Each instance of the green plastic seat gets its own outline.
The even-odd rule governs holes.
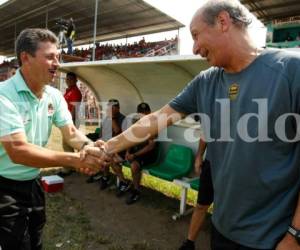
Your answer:
[[[197,178],[192,181],[190,183],[191,188],[198,191],[199,187],[199,178]]]
[[[152,167],[153,166],[157,166],[159,163],[161,159],[162,153],[162,144],[160,142],[156,142],[155,152],[154,154],[156,157],[155,161],[152,163],[143,167],[144,169],[148,169]]]
[[[100,126],[99,128],[98,126],[95,130],[95,133],[100,134],[101,130]]]
[[[175,179],[179,179],[185,176],[192,170],[194,157],[192,149],[188,147],[176,144],[172,144],[169,148],[165,157],[163,161],[156,165],[152,165],[152,167],[148,170],[151,175],[167,180],[172,181]]]

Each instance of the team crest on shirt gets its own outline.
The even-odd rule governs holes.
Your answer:
[[[234,83],[230,85],[229,88],[228,92],[228,96],[230,100],[235,100],[239,92],[239,85],[236,83]]]
[[[52,103],[49,103],[48,106],[48,116],[52,116],[54,113],[54,108]]]

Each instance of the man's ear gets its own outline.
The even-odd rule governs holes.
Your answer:
[[[231,17],[230,16],[228,12],[226,11],[222,11],[218,14],[217,21],[217,22],[222,31],[222,32],[226,32],[228,31],[230,26],[232,23]]]
[[[32,56],[28,53],[24,51],[20,53],[20,59],[22,63],[22,64],[26,64],[29,60],[29,57]]]

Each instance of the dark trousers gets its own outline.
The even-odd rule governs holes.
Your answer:
[[[256,249],[247,247],[234,242],[226,238],[220,233],[217,230],[212,223],[211,236],[211,249],[214,250],[275,250],[273,249]]]
[[[16,181],[4,178],[0,176],[0,245],[3,250],[42,250],[42,230],[46,220],[45,211],[45,200],[44,193],[38,180],[22,181]]]

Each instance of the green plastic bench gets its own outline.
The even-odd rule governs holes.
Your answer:
[[[196,179],[193,179],[190,183],[191,188],[197,191],[198,191],[199,187],[199,178],[194,178]]]
[[[181,178],[185,176],[192,170],[194,157],[192,149],[188,147],[182,145],[172,144],[169,148],[164,159],[158,164],[152,164],[148,170],[151,175],[170,181],[172,181],[175,179]]]

